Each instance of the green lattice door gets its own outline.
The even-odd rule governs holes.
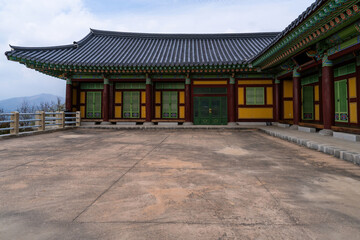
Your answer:
[[[123,93],[123,118],[140,118],[140,92],[136,91],[129,91]]]
[[[163,118],[178,118],[178,92],[176,91],[163,91],[162,94],[162,114]]]
[[[303,89],[302,103],[303,111],[303,120],[313,120],[314,118],[314,87],[312,86],[304,86]]]
[[[86,111],[86,118],[95,119],[101,119],[102,115],[101,110],[101,96],[102,92],[98,91],[99,92],[87,92]]]
[[[227,125],[227,97],[194,97],[194,124],[199,125]]]
[[[334,93],[335,99],[335,121],[338,122],[348,122],[348,104],[347,85],[347,80],[340,80],[342,81],[337,81],[333,84],[335,84],[335,95]]]

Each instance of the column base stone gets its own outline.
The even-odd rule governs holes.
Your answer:
[[[298,130],[299,125],[298,127],[298,125],[294,125],[290,126],[290,129],[293,130]]]
[[[319,131],[319,134],[323,136],[333,136],[333,131],[329,129],[323,129]]]
[[[185,122],[184,121],[183,126],[189,126],[193,125],[193,122]]]
[[[152,122],[144,122],[143,125],[146,126],[151,126],[155,124]]]
[[[235,122],[228,122],[228,124],[226,125],[231,126],[236,126],[238,124]]]

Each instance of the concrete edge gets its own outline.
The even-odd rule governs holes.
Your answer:
[[[221,130],[257,130],[256,126],[252,128],[247,128],[239,126],[231,126],[225,125],[220,127],[208,126],[199,126],[195,125],[187,126],[178,125],[174,126],[170,125],[165,125],[157,126],[159,125],[146,126],[142,125],[130,126],[132,125],[126,126],[117,125],[115,126],[101,126],[97,125],[99,126],[82,126],[79,128],[92,129],[99,129],[120,130],[192,130],[196,129]]]
[[[330,145],[323,144],[305,139],[303,139],[291,136],[286,135],[273,131],[267,129],[259,128],[259,132],[260,131],[271,136],[279,138],[286,141],[294,143],[298,145],[306,147],[310,149],[318,151],[335,157],[352,163],[360,166],[360,152],[351,152],[347,150],[340,149]]]
[[[43,131],[39,131],[27,132],[21,133],[17,135],[9,135],[1,136],[0,134],[0,141],[2,140],[14,138],[24,137],[28,136],[32,136],[44,134],[56,132],[69,130],[77,128],[79,128],[74,126],[75,127],[68,127],[56,129],[50,129]]]

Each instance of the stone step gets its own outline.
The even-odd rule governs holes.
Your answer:
[[[360,135],[346,133],[338,132],[333,132],[333,137],[349,141],[356,142],[360,142]]]
[[[298,129],[298,131],[311,133],[315,133],[316,131],[316,129],[314,128],[309,127],[305,127],[299,126]]]
[[[289,128],[290,126],[290,124],[288,124],[278,123],[277,126],[283,128]]]

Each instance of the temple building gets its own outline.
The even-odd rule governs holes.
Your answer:
[[[325,132],[330,130],[352,132],[360,132],[360,1],[346,0],[317,0],[282,32],[278,33],[200,34],[162,34],[132,33],[96,30],[91,29],[89,34],[79,41],[69,45],[50,47],[25,47],[11,46],[11,51],[4,53],[9,60],[19,62],[27,67],[48,75],[66,80],[66,110],[71,111],[80,111],[83,121],[100,122],[132,122],[148,124],[155,124],[161,122],[176,122],[180,124],[215,125],[235,124],[239,122],[277,122],[319,128]]]

